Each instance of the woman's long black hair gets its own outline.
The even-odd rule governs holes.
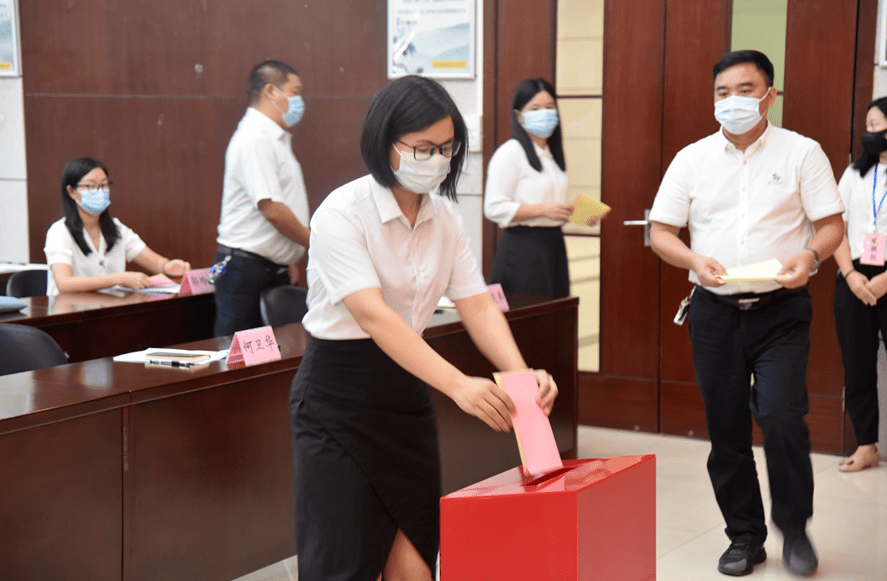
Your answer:
[[[62,200],[61,209],[62,215],[65,219],[65,225],[85,256],[90,254],[91,250],[86,242],[83,232],[83,225],[76,201],[68,194],[67,187],[71,186],[75,190],[83,177],[95,168],[101,168],[108,176],[108,170],[100,161],[87,157],[75,157],[66,163],[61,174],[61,196]],[[102,233],[109,251],[119,239],[120,235],[107,208],[99,217],[99,222]]]
[[[853,169],[857,170],[861,176],[865,176],[870,169],[878,162],[879,156],[868,153],[863,147],[861,154],[852,164]],[[887,97],[882,97],[872,102],[866,111],[876,107],[887,117]]]
[[[557,103],[557,96],[553,86],[545,80],[540,78],[530,78],[519,83],[514,90],[511,106],[511,123],[513,131],[513,136],[522,146],[532,167],[538,171],[542,171],[541,163],[534,149],[532,140],[518,120],[516,111],[520,111],[530,100],[542,91],[549,93]],[[561,124],[559,123],[552,134],[548,139],[548,147],[555,161],[562,170],[567,171],[563,149]]]

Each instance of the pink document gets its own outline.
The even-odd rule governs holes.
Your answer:
[[[564,468],[548,418],[536,401],[538,385],[532,369],[520,372],[508,373],[495,373],[494,377],[497,383],[512,399],[516,408],[513,418],[514,429],[524,470],[530,474],[536,475]]]

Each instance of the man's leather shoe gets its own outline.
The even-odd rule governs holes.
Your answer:
[[[813,574],[816,570],[818,566],[818,558],[806,533],[802,531],[798,533],[785,534],[783,553],[783,560],[786,567],[789,571],[798,575],[807,576]]]
[[[754,541],[740,539],[732,541],[730,546],[724,554],[720,558],[718,566],[718,571],[726,575],[739,576],[750,574],[753,570],[754,566],[764,562],[767,557],[763,545]]]

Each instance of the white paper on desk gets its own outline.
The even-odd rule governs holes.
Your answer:
[[[155,294],[178,294],[180,291],[181,285],[166,286],[160,287],[151,287],[140,289],[135,289],[118,285],[115,285],[112,289],[121,291],[142,293]]]
[[[208,355],[210,358],[199,363],[203,364],[224,359],[228,354],[228,349],[218,351],[198,350],[189,350],[166,348],[149,348],[144,350],[120,355],[113,357],[113,361],[118,362],[146,363],[150,354],[156,352],[177,353],[185,355]]]
[[[437,304],[437,308],[455,308],[456,306],[454,302],[444,295],[440,299]]]
[[[736,282],[748,282],[774,280],[777,278],[777,274],[782,268],[782,263],[776,258],[770,260],[746,266],[733,268],[728,270],[726,275],[721,275],[718,277],[723,283]]]

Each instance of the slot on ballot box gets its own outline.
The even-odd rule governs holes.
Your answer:
[[[595,459],[565,460],[563,468],[541,475],[530,475],[518,467],[443,497],[441,501],[441,580],[446,581],[536,581],[543,579],[566,581],[654,581],[656,577],[655,500],[655,455]]]

